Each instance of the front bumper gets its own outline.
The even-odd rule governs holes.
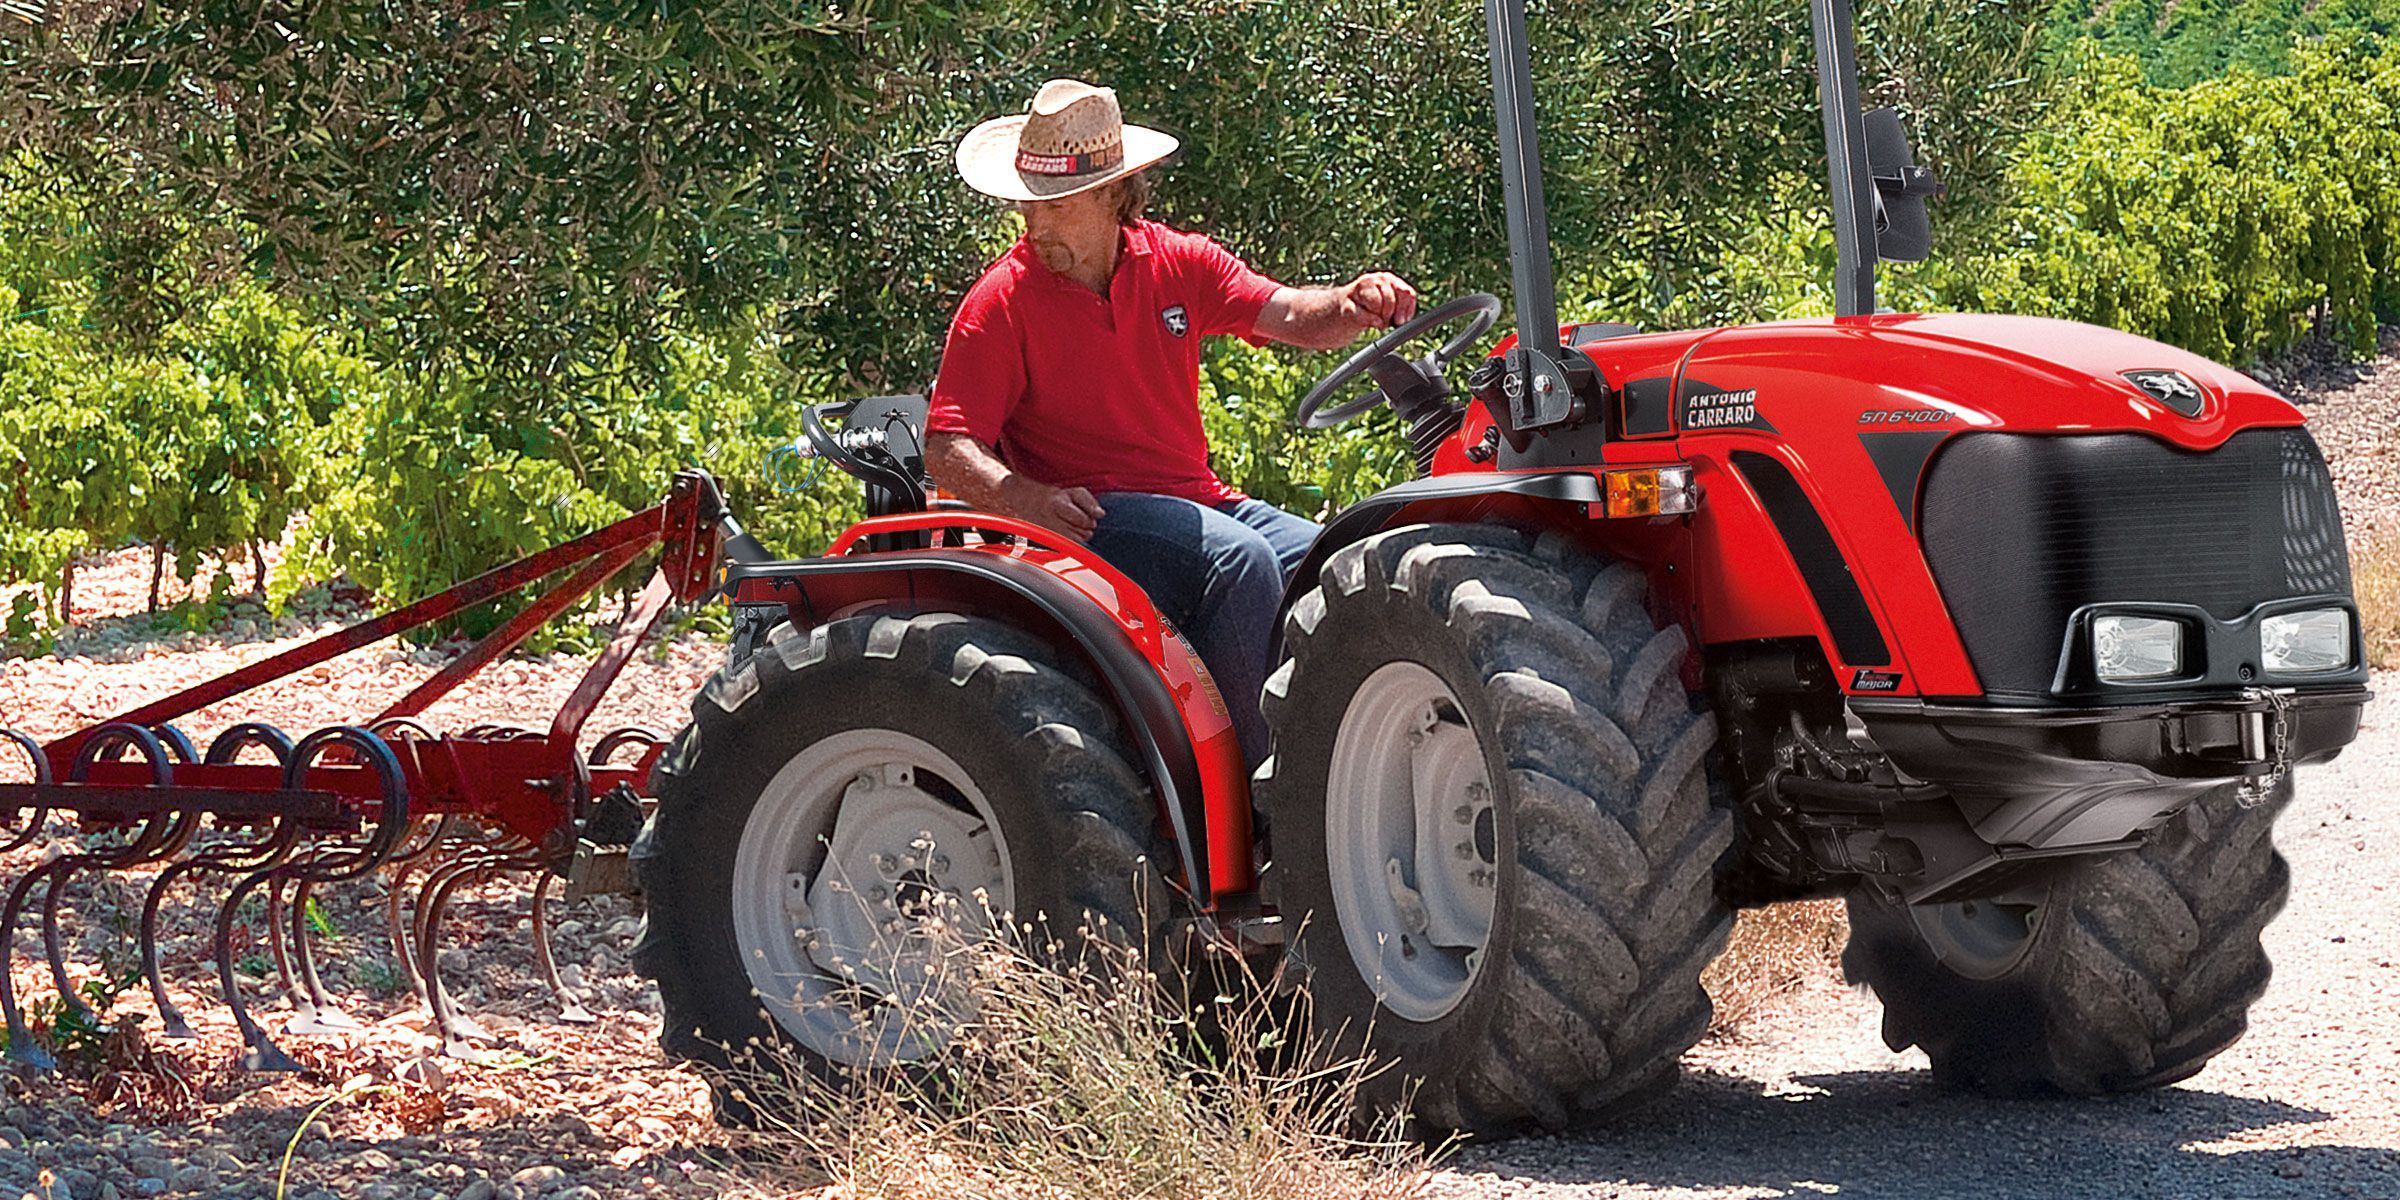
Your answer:
[[[2270,787],[2294,766],[2328,761],[2355,738],[2370,692],[2362,686],[2310,691],[2251,691],[2213,699],[2075,709],[1994,707],[1885,698],[1854,698],[1851,704],[1878,746],[1907,774],[1945,789],[1981,838],[1994,846],[2051,849],[2119,842],[2151,828],[2203,794],[2230,786]]]

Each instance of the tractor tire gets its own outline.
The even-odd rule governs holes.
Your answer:
[[[1601,561],[1564,540],[1491,525],[1428,525],[1388,531],[1337,552],[1286,621],[1286,660],[1266,685],[1265,706],[1275,743],[1256,785],[1275,834],[1268,882],[1318,1045],[1386,1067],[1363,1084],[1360,1117],[1371,1121],[1407,1105],[1421,1137],[1457,1132],[1486,1138],[1591,1125],[1665,1088],[1712,1019],[1700,973],[1727,943],[1733,914],[1715,892],[1716,869],[1735,837],[1730,813],[1714,799],[1716,721],[1681,685],[1687,642],[1679,627],[1655,628],[1639,568]],[[1398,741],[1377,734],[1419,691],[1428,697]],[[1457,843],[1422,850],[1412,835],[1378,836],[1401,825]],[[1385,844],[1390,909],[1377,899],[1373,874]],[[1381,768],[1374,745],[1390,746],[1404,764]],[[1488,911],[1488,932],[1474,949],[1474,920]]]
[[[1895,1050],[1921,1046],[1944,1084],[1999,1096],[2057,1093],[2085,1096],[2157,1088],[2189,1077],[2245,1033],[2250,1005],[2264,992],[2271,970],[2260,936],[2289,896],[2289,868],[2271,840],[2272,821],[2292,795],[2288,781],[2257,808],[2241,808],[2228,791],[2205,796],[2154,832],[2146,847],[2067,868],[2019,920],[2028,931],[2022,938],[1979,942],[1946,932],[1942,910],[1917,914],[1864,888],[1849,897],[1851,935],[1842,960],[1848,981],[1872,988],[1885,1006],[1884,1039]]]
[[[709,1067],[722,1121],[753,1125],[764,1114],[745,1081],[788,1079],[794,1064],[827,1081],[923,1053],[895,1054],[889,1040],[872,1048],[813,1013],[858,993],[823,962],[822,941],[848,910],[805,909],[816,933],[775,914],[789,880],[814,903],[827,885],[863,911],[865,893],[912,912],[896,897],[946,891],[971,907],[979,890],[1020,923],[1033,922],[1069,956],[1096,935],[1151,953],[1170,909],[1152,793],[1129,764],[1113,710],[1049,661],[1043,643],[1004,624],[947,613],[853,616],[804,633],[784,624],[752,655],[728,663],[693,702],[693,719],[662,758],[652,785],[659,802],[631,853],[646,915],[631,961],[657,983],[664,1012],[661,1041],[668,1054]],[[922,874],[880,888],[873,875],[918,861],[882,845],[896,837],[923,859]],[[951,834],[930,848],[911,838],[920,817]],[[819,830],[806,817],[829,802],[797,800],[841,788]],[[960,868],[942,853],[962,845],[987,851]],[[906,1004],[889,998],[858,1010],[884,1012]],[[844,863],[840,885],[828,885],[826,873]],[[984,841],[957,834],[980,824]],[[868,822],[846,836],[839,823]],[[957,884],[986,871],[976,888]]]

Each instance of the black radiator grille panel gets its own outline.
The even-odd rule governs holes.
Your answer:
[[[1920,535],[1937,582],[1987,691],[2039,693],[2050,687],[2070,614],[2087,604],[2108,602],[2193,604],[2222,619],[2236,618],[2269,599],[2350,591],[2349,566],[2330,476],[2311,435],[2301,429],[2265,429],[2238,434],[2212,453],[2191,453],[2138,434],[2061,436],[1982,433],[1960,436],[1938,453],[1926,482]]]

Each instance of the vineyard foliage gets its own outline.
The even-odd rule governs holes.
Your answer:
[[[2088,49],[2135,62],[2150,82],[2177,88],[2221,77],[2237,69],[2274,75],[2292,69],[2294,49],[2326,39],[2365,36],[2381,39],[2400,32],[2400,0],[2060,0],[2052,17],[2049,40],[2070,55]]]
[[[247,280],[221,288],[143,342],[125,342],[93,327],[93,293],[109,281],[93,264],[98,252],[54,195],[27,187],[0,199],[0,420],[0,470],[8,479],[0,499],[0,578],[56,583],[75,552],[136,541],[177,550],[178,569],[188,581],[208,553],[222,556],[280,538],[293,518],[327,498],[352,464],[327,455],[322,430],[335,415],[381,390],[385,375],[347,340]]]
[[[2030,138],[2008,174],[2012,204],[1991,229],[1992,248],[1962,257],[1937,274],[1942,306],[2062,315],[2144,334],[2218,359],[2238,361],[2283,349],[2316,332],[2337,338],[2363,356],[2374,348],[2378,321],[2400,316],[2400,51],[2369,52],[2356,45],[2301,49],[2289,75],[2239,73],[2176,91],[2146,87],[2126,60],[2096,59],[2076,74],[2054,124]]]
[[[831,12],[735,0],[666,7],[335,5],[264,44],[240,3],[95,7],[30,33],[0,31],[0,318],[0,581],[53,586],[69,554],[136,541],[175,546],[181,568],[292,532],[273,596],[340,573],[389,600],[415,596],[648,503],[678,467],[708,466],[770,546],[803,554],[854,515],[854,486],[839,475],[797,485],[764,469],[808,401],[924,387],[954,298],[1015,227],[948,172],[949,146],[974,119],[1018,105],[1046,73],[1082,73],[1117,85],[1136,117],[1182,134],[1189,149],[1162,177],[1163,216],[1213,233],[1295,283],[1388,265],[1436,296],[1506,288],[1478,6],[1429,0],[865,4]],[[2363,349],[2376,321],[2400,315],[2400,55],[2366,39],[2280,47],[2269,66],[2177,88],[2170,69],[2096,51],[2115,44],[2092,12],[2030,0],[1867,5],[1868,72],[1878,99],[1900,105],[1950,184],[1934,262],[1887,273],[1890,304],[2037,313],[2109,324],[2239,362],[2322,328]],[[1745,0],[1701,7],[1536,6],[1550,48],[1538,70],[1562,292],[1571,316],[1681,327],[1827,312],[1831,266],[1803,5]],[[1412,468],[1388,415],[1323,434],[1291,429],[1290,406],[1332,359],[1223,342],[1205,356],[1202,405],[1221,474],[1255,495],[1312,514],[1406,477]],[[2327,0],[2317,12],[2362,14],[2384,0]]]

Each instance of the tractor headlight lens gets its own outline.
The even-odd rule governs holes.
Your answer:
[[[2345,609],[2325,609],[2283,614],[2265,618],[2261,624],[2261,652],[2263,669],[2275,673],[2307,673],[2339,670],[2351,666],[2351,617]]]
[[[2092,627],[2092,643],[2096,672],[2104,682],[2129,682],[2173,677],[2184,673],[2184,625],[2176,620],[2138,616],[2112,615],[2095,618]]]

